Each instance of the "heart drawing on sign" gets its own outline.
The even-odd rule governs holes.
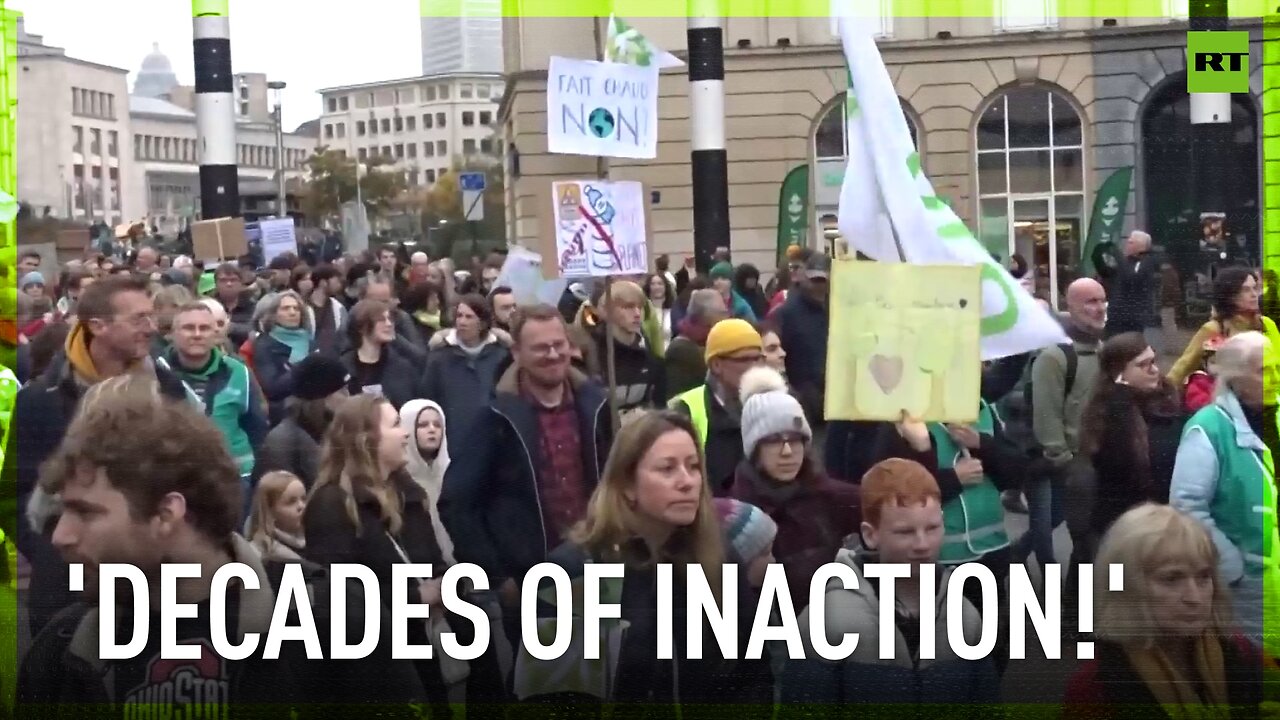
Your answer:
[[[904,369],[904,360],[899,356],[888,356],[880,354],[875,354],[870,359],[868,368],[873,378],[882,391],[888,396],[902,381]]]

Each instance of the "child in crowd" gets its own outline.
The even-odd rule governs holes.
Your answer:
[[[987,717],[989,710],[983,704],[1000,702],[995,664],[989,659],[970,661],[956,656],[949,641],[949,626],[959,623],[968,644],[975,644],[982,630],[978,612],[968,600],[961,600],[961,615],[955,616],[946,594],[951,569],[937,564],[943,547],[943,510],[939,485],[930,471],[915,461],[892,458],[874,465],[861,480],[862,533],[866,551],[839,550],[835,562],[850,566],[860,579],[856,588],[846,589],[838,579],[828,584],[824,601],[827,642],[838,645],[847,633],[857,633],[859,640],[851,655],[838,661],[822,659],[805,636],[805,658],[789,660],[783,675],[781,717],[830,717],[837,705],[860,704],[919,706],[940,704],[953,714],[964,709],[972,718]],[[912,575],[895,581],[894,657],[880,658],[879,590],[883,580],[866,578],[865,567],[878,563],[911,565]],[[920,658],[920,573],[935,572],[935,658]],[[799,627],[808,628],[812,605],[800,614]]]
[[[267,472],[259,481],[254,494],[252,508],[246,533],[250,541],[267,561],[296,562],[301,560],[305,544],[302,523],[306,502],[306,488],[296,475],[285,471]]]

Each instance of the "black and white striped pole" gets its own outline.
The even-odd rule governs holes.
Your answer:
[[[1230,93],[1193,93],[1189,95],[1192,149],[1191,158],[1194,194],[1192,200],[1194,209],[1199,212],[1201,222],[1225,217],[1225,205],[1223,173],[1233,171],[1222,166],[1231,145],[1232,97]],[[1205,31],[1224,31],[1229,30],[1228,0],[1189,0],[1189,30],[1194,32]]]
[[[725,138],[724,52],[720,0],[690,0],[687,34],[691,113],[691,155],[694,243],[697,271],[704,274],[709,272],[716,247],[731,247]]]
[[[201,214],[203,220],[237,216],[240,212],[237,169],[235,103],[230,45],[229,0],[193,0],[193,34],[195,85],[195,107],[198,137]]]

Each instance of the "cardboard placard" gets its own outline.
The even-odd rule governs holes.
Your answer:
[[[537,209],[538,226],[537,245],[536,250],[541,257],[554,259],[558,257],[557,246],[559,219],[554,209],[558,206],[555,200],[554,183],[574,181],[572,178],[546,180],[535,185],[534,202]],[[648,247],[646,253],[652,255],[652,245],[647,243],[653,232],[652,211],[652,194],[646,185],[640,182],[643,207],[643,226],[645,230],[645,240]],[[544,278],[550,280],[560,277],[558,261],[542,262],[542,273]],[[590,274],[585,272],[579,275],[563,276],[573,279],[587,278]],[[596,182],[591,180],[582,180],[579,182]],[[647,257],[645,263],[647,268],[649,261]]]
[[[191,229],[194,258],[204,261],[215,260],[233,260],[249,252],[245,229],[245,224],[243,218],[219,218],[221,219],[198,221],[192,224]]]

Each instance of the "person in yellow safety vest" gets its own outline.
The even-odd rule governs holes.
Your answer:
[[[713,493],[718,496],[725,495],[733,481],[736,468],[743,458],[743,444],[741,434],[741,402],[739,396],[740,380],[746,371],[764,362],[762,338],[750,323],[740,319],[726,319],[715,324],[708,335],[705,352],[708,370],[706,384],[675,396],[669,403],[670,408],[689,417],[698,434],[706,462],[705,475]]]

